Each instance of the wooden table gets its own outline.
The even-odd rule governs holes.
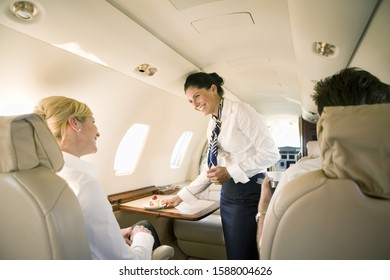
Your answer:
[[[219,209],[219,201],[207,200],[198,200],[196,204],[190,205],[184,202],[174,208],[151,210],[145,209],[144,205],[147,205],[152,195],[145,197],[131,201],[119,204],[119,208],[121,211],[143,213],[149,214],[154,216],[186,220],[190,220],[194,221],[199,220],[209,215],[218,209]],[[164,197],[164,195],[158,195],[158,197],[161,201]]]

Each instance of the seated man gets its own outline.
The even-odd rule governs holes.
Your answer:
[[[357,68],[347,68],[334,75],[326,78],[318,82],[314,87],[315,92],[312,97],[317,106],[318,112],[321,115],[325,106],[348,106],[368,104],[390,103],[390,86],[380,81],[379,79],[368,72]],[[260,249],[260,243],[265,215],[272,196],[272,193],[269,184],[269,179],[265,178],[262,185],[262,194],[258,206],[258,228],[257,235],[258,249]],[[295,164],[293,171],[298,171],[298,176],[313,170],[320,169],[322,164],[321,157],[312,166],[303,170],[299,170],[300,165],[306,165],[305,161]],[[280,191],[289,180],[283,177],[275,192]],[[297,178],[293,174],[290,179]],[[293,173],[289,170],[288,174]]]
[[[322,161],[321,161],[319,148],[318,141],[309,141],[307,144],[308,156],[302,158],[295,164],[290,166],[283,174],[277,186],[283,185],[295,178],[303,174],[314,170],[321,169],[321,165]]]

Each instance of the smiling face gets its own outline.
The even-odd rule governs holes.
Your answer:
[[[209,89],[203,88],[199,88],[191,86],[186,89],[185,94],[189,102],[194,106],[195,110],[201,112],[205,115],[213,114],[213,115],[217,116],[218,112],[218,107],[221,97],[218,95],[216,86],[212,85]]]
[[[97,139],[100,135],[98,131],[97,127],[95,124],[95,120],[92,116],[90,117],[86,117],[84,122],[79,122],[79,127],[80,131],[78,133],[77,145],[79,146],[79,149],[83,156],[84,155],[85,155],[98,152],[97,151],[97,147],[96,143]]]

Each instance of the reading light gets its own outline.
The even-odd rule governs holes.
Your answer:
[[[155,75],[158,71],[158,69],[157,68],[145,63],[140,65],[135,68],[136,72],[137,72],[144,75],[151,76]]]
[[[335,52],[335,46],[331,44],[322,42],[316,42],[315,45],[315,49],[317,53],[317,54],[328,57],[329,56],[334,54]]]
[[[149,65],[147,64],[143,64],[139,65],[136,69],[137,71],[141,73],[145,73],[147,70]]]
[[[38,15],[39,12],[37,8],[32,2],[26,1],[20,1],[16,2],[10,7],[11,11],[14,15],[20,19],[25,20],[30,20],[34,17]]]
[[[146,71],[146,74],[149,76],[153,76],[158,71],[157,68],[153,67],[148,67]]]

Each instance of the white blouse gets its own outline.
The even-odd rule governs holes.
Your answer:
[[[86,161],[67,153],[63,152],[65,165],[58,175],[65,179],[70,187],[76,195],[81,206],[89,242],[90,251],[93,259],[106,259],[110,260],[125,259],[151,259],[152,249],[154,242],[154,237],[150,234],[140,232],[135,235],[131,246],[127,245],[123,237],[119,226],[106,195],[101,185],[96,178],[96,172],[94,167]]]
[[[262,172],[265,172],[267,168],[274,164],[280,159],[279,150],[262,116],[246,103],[233,101],[225,98],[222,113],[222,122],[221,131],[218,138],[218,166],[225,166],[235,183],[247,183],[250,177]],[[179,197],[185,202],[192,203],[197,200],[196,195],[204,190],[211,185],[206,173],[207,168],[203,168],[204,171],[189,185],[181,189],[178,193]],[[212,131],[215,125],[213,118],[210,118],[207,133],[207,138],[210,139]]]

